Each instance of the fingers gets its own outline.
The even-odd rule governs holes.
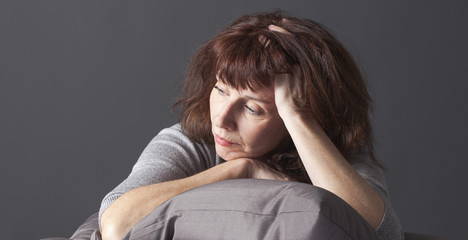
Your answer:
[[[277,106],[282,104],[287,100],[288,96],[290,93],[289,85],[290,81],[290,74],[277,74],[275,78],[274,84],[275,102]]]
[[[268,26],[268,28],[270,31],[274,31],[279,32],[290,35],[294,35],[293,34],[283,28],[276,25],[271,24],[271,25]]]
[[[274,90],[275,98],[275,102],[277,110],[281,118],[287,117],[290,113],[295,113],[297,108],[294,101],[295,83],[297,81],[292,74],[277,74],[275,80]]]
[[[272,24],[268,26],[268,30],[283,33],[289,35],[293,35],[293,34],[283,28]],[[267,39],[265,36],[261,35],[260,35],[258,39],[263,46],[266,47],[270,44],[270,39]]]
[[[275,93],[280,93],[289,90],[289,86],[291,75],[292,74],[286,73],[284,74],[280,74],[276,75],[274,83]]]

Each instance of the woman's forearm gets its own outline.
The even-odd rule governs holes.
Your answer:
[[[237,160],[224,163],[209,169],[205,171],[187,178],[144,186],[134,189],[124,194],[105,210],[101,217],[101,224],[102,236],[104,240],[120,239],[126,235],[133,227],[137,223],[152,211],[160,205],[171,198],[181,193],[194,188],[211,183],[224,180],[244,177],[247,162],[242,160]]]
[[[309,176],[314,185],[325,189],[335,194],[344,200],[362,215],[372,227],[377,228],[384,214],[384,205],[383,201],[376,191],[357,173],[341,154],[319,125],[313,118],[297,114],[288,113],[284,115],[283,120],[292,138],[298,152]]]

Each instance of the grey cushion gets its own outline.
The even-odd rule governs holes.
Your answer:
[[[293,182],[249,179],[240,179],[218,182],[193,189],[177,196],[168,201],[156,209],[135,226],[125,239],[284,239],[357,239],[361,240],[370,239],[378,239],[376,232],[357,212],[341,199],[326,190],[306,184]]]
[[[100,240],[99,223],[99,218],[98,213],[95,213],[88,218],[77,230],[72,236],[71,239],[74,240]]]
[[[124,239],[243,239],[314,239],[355,240],[378,239],[377,234],[359,214],[345,202],[333,194],[323,189],[311,185],[293,182],[249,179],[240,179],[219,182],[196,188],[181,194],[169,200],[152,212],[135,226]],[[76,240],[100,240],[97,213],[89,217],[77,230],[70,239]]]

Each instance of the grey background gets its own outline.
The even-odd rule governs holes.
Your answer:
[[[159,130],[176,122],[177,116],[169,111],[179,92],[186,64],[198,47],[231,21],[244,13],[281,8],[294,16],[311,18],[329,27],[353,53],[369,83],[369,88],[375,102],[374,126],[378,157],[387,168],[387,178],[393,203],[406,231],[435,234],[451,239],[461,239],[466,236],[468,195],[466,189],[468,164],[466,155],[468,127],[467,100],[467,3],[463,1],[256,1],[98,1],[72,0],[1,1],[0,9],[0,239],[32,239],[55,236],[70,236],[86,217],[97,211],[104,195],[125,178],[144,147]]]

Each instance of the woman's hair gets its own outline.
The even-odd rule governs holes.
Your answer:
[[[193,140],[197,142],[214,143],[211,128],[209,99],[211,91],[217,81],[217,74],[221,81],[237,89],[250,89],[254,91],[270,85],[277,74],[294,72],[296,68],[302,76],[295,85],[293,96],[297,109],[314,117],[343,156],[349,161],[353,155],[366,150],[373,161],[379,165],[374,156],[371,126],[369,116],[371,109],[371,100],[358,67],[349,53],[335,37],[319,24],[310,20],[283,16],[278,12],[273,13],[248,15],[241,17],[202,46],[191,62],[189,66],[181,98],[175,105],[181,107],[180,121],[184,132]],[[300,181],[310,182],[291,139],[287,145],[275,150],[266,161],[268,165]],[[277,25],[290,33],[285,33],[269,30],[268,25]]]

